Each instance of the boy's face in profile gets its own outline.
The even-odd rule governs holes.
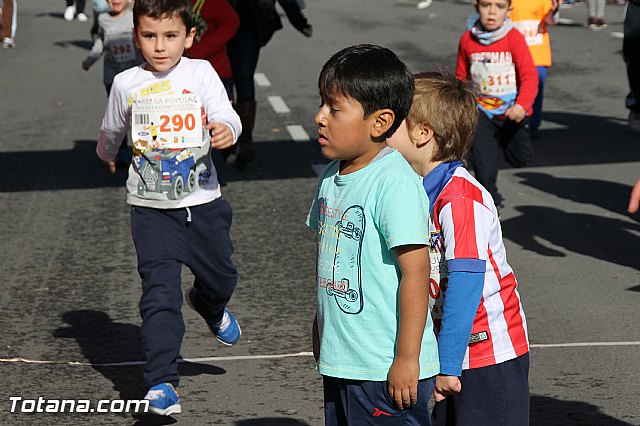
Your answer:
[[[332,160],[353,160],[363,156],[376,148],[376,144],[372,142],[372,130],[376,117],[375,113],[364,119],[364,111],[362,106],[359,102],[352,98],[340,95],[336,95],[323,101],[314,120],[318,126],[319,142],[323,156]]]
[[[178,63],[185,49],[190,48],[193,42],[195,31],[193,27],[189,32],[178,14],[171,16],[164,16],[158,20],[145,15],[138,17],[138,23],[135,33],[135,37],[136,45],[140,50],[147,62],[146,70],[154,72],[165,72],[169,70]]]
[[[507,17],[510,10],[510,0],[475,0],[474,4],[479,15],[480,22],[483,28],[488,31],[494,31],[501,27]]]
[[[411,139],[411,135],[419,130],[415,128],[411,129],[408,129],[406,120],[404,120],[398,129],[391,137],[387,139],[387,145],[399,151],[410,165],[418,164],[424,155],[417,147],[415,142]]]

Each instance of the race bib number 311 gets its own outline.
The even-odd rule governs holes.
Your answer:
[[[174,95],[142,98],[134,100],[132,104],[132,137],[134,142],[155,149],[182,149],[192,147],[200,147],[203,142],[203,127],[200,98],[193,94],[184,94],[182,95]]]

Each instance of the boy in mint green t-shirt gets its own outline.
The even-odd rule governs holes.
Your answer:
[[[323,67],[319,80],[319,88],[322,104],[316,118],[322,154],[332,160],[320,176],[307,224],[318,232],[317,295],[317,313],[314,323],[314,352],[324,384],[325,425],[379,424],[430,425],[428,404],[439,369],[437,346],[428,309],[429,273],[428,199],[418,176],[400,153],[388,147],[386,142],[407,115],[413,98],[413,77],[404,64],[388,49],[372,45],[359,45],[347,48],[335,54]]]

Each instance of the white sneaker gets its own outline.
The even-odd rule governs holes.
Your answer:
[[[88,19],[87,15],[83,13],[78,13],[76,17],[76,20],[82,22],[86,22]]]
[[[628,122],[629,128],[632,132],[640,133],[640,112],[638,112],[630,111],[628,118]]]
[[[74,19],[75,15],[75,10],[76,12],[75,6],[67,6],[64,12],[64,19],[67,21],[71,21]]]
[[[2,48],[14,48],[15,46],[15,42],[13,38],[5,37],[2,41]]]
[[[422,0],[418,2],[416,7],[419,9],[424,9],[428,7],[432,4],[432,0]]]

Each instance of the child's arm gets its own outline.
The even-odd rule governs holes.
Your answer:
[[[457,64],[455,73],[457,78],[462,81],[469,79],[469,66],[468,55],[462,41],[466,38],[466,33],[461,39],[459,44],[458,51]]]
[[[462,365],[477,310],[481,300],[484,283],[484,275],[485,261],[477,259],[458,259],[447,263],[454,270],[449,270],[447,287],[440,332],[438,336],[438,343],[441,373],[437,377],[434,392],[434,399],[441,402],[448,393],[458,393],[461,389],[459,378],[462,372]],[[472,269],[479,272],[471,272],[464,270],[455,270],[456,268],[463,269]],[[462,266],[468,262],[468,267]]]
[[[215,149],[222,149],[230,147],[234,144],[234,139],[233,134],[231,129],[227,124],[215,122],[207,123],[206,128],[210,131],[211,139],[211,147]]]
[[[563,2],[563,0],[551,0],[551,7],[549,12],[545,17],[545,21],[547,25],[556,25],[557,23],[555,16],[560,7]]]
[[[408,408],[417,402],[417,388],[420,371],[419,358],[424,331],[428,314],[428,296],[429,254],[426,246],[418,245],[397,246],[393,250],[397,257],[402,276],[399,287],[399,326],[397,346],[395,358],[388,374],[388,393],[400,409]]]
[[[104,43],[103,39],[104,31],[100,26],[92,48],[92,49],[86,58],[82,61],[82,69],[87,70],[97,61],[98,61],[104,52]]]
[[[509,119],[517,122],[521,122],[527,114],[531,114],[534,101],[538,91],[538,74],[529,49],[523,36],[518,32],[512,30],[514,36],[511,45],[512,55],[516,70],[518,89],[518,93],[514,105],[506,111],[505,116]]]
[[[229,101],[227,93],[219,77],[209,62],[205,61],[200,61],[200,66],[203,67],[198,73],[200,77],[200,85],[198,93],[201,97],[203,106],[206,113],[208,122],[207,127],[211,132],[211,146],[216,149],[221,149],[229,146],[235,143],[242,130],[240,119]]]
[[[227,0],[206,1],[201,12],[201,17],[205,22],[208,28],[202,36],[198,43],[195,43],[189,50],[190,57],[199,58],[208,58],[220,53],[226,46],[227,42],[235,35],[240,23],[238,16],[233,8]]]
[[[96,149],[96,152],[99,157],[108,168],[111,173],[115,173],[115,162],[117,155],[118,149],[124,136],[127,132],[130,126],[130,111],[126,97],[121,93],[118,75],[114,80],[107,107],[101,126]]]

